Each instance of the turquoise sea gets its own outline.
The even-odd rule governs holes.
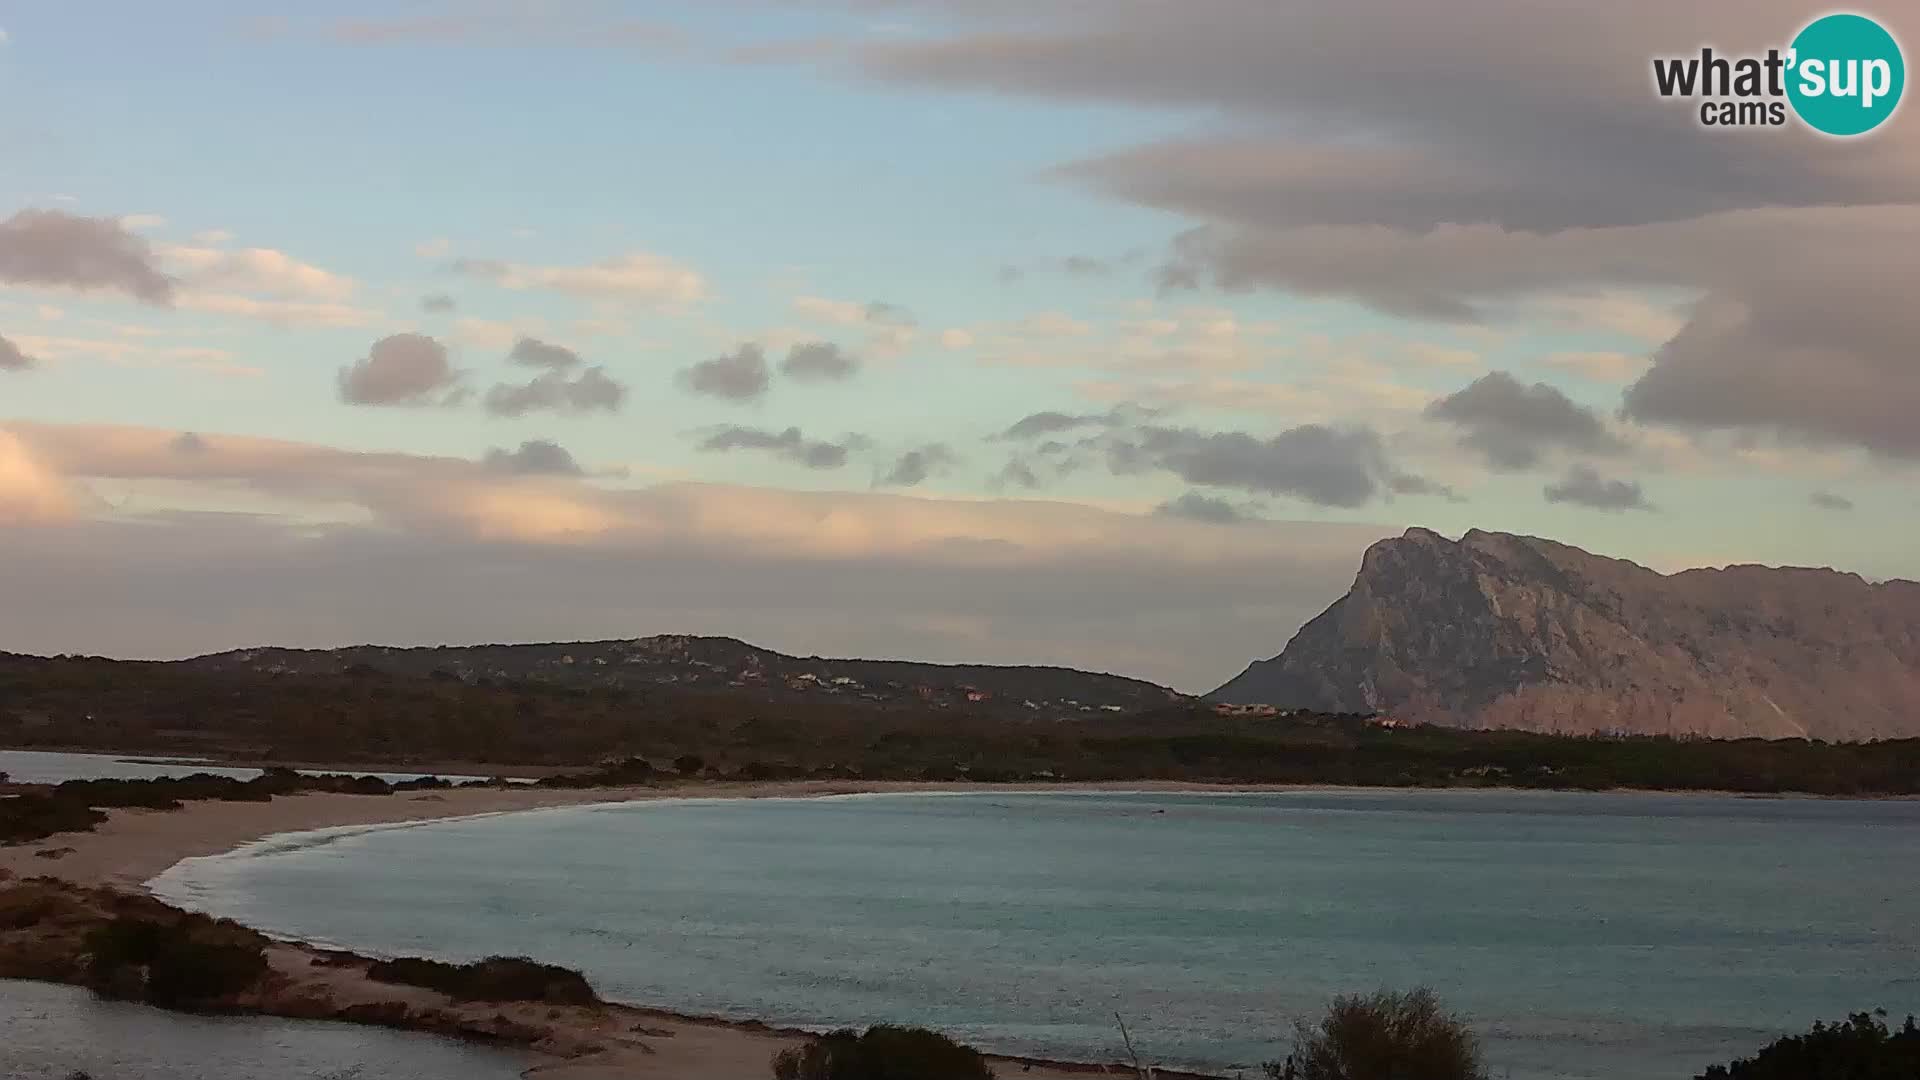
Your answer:
[[[1151,1060],[1235,1074],[1284,1053],[1291,1023],[1339,993],[1427,984],[1475,1022],[1498,1078],[1683,1078],[1815,1021],[1871,1007],[1920,1012],[1920,803],[1575,793],[1304,791],[1264,795],[1031,793],[677,801],[565,809],[405,826],[295,834],[175,867],[155,883],[166,897],[277,933],[377,952],[468,958],[504,951],[583,968],[607,997],[674,1009],[818,1027],[886,1020],[934,1026],[993,1050],[1091,1061],[1119,1058],[1118,1012]]]

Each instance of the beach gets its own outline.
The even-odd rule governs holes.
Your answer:
[[[115,809],[93,832],[63,834],[32,844],[0,848],[0,881],[50,876],[84,887],[144,892],[145,883],[183,859],[220,854],[272,835],[325,828],[418,822],[570,806],[678,798],[792,798],[899,791],[933,792],[978,790],[977,785],[815,781],[566,790],[474,788],[398,793],[388,796],[311,793],[277,797],[267,803],[195,801],[172,811]],[[469,1004],[450,1007],[430,992],[367,980],[360,968],[333,963],[329,952],[297,942],[280,942],[270,952],[269,960],[286,985],[261,1010],[277,1015],[359,1018],[381,1023],[383,1014],[431,1007],[458,1018],[466,1033],[484,1037],[490,1028],[536,1028],[544,1033],[533,1045],[536,1061],[524,1075],[552,1080],[612,1080],[616,1077],[671,1077],[686,1080],[765,1080],[773,1054],[806,1040],[802,1032],[627,1006],[559,1009],[529,1004]],[[1053,1080],[1109,1073],[1112,1067],[994,1058],[999,1074]],[[1025,790],[1222,790],[1204,785],[1149,784],[1006,786]]]

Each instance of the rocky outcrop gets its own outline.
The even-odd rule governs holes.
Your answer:
[[[1542,539],[1473,530],[1456,543],[1422,528],[1371,546],[1349,593],[1303,627],[1278,657],[1257,663],[1210,695],[1215,701],[1382,713],[1413,721],[1571,733],[1609,732],[1813,738],[1847,740],[1920,735],[1920,584],[1904,580],[1876,584],[1836,570],[1739,566],[1666,574]]]

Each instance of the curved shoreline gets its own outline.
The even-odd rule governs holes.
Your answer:
[[[1292,785],[1214,785],[1166,782],[1006,785],[833,781],[797,781],[744,784],[677,784],[667,787],[579,789],[460,789],[385,796],[313,793],[277,797],[269,803],[190,802],[173,811],[115,809],[94,832],[59,835],[36,843],[0,849],[0,880],[48,876],[82,886],[142,893],[168,900],[149,886],[188,859],[231,857],[257,845],[300,834],[333,833],[337,835],[521,813],[670,800],[797,799],[875,795],[1030,793],[1194,793],[1239,794],[1342,789]],[[600,1015],[555,1021],[526,1076],[554,1080],[612,1080],[616,1077],[670,1077],[685,1080],[765,1080],[773,1054],[810,1038],[813,1032],[756,1021],[687,1014],[667,1008],[608,1002]],[[397,989],[333,967],[326,959],[339,951],[298,939],[280,938],[274,967],[340,1003],[337,1018],[354,1019],[348,1008],[369,1016],[396,997]],[[1133,1070],[1114,1065],[989,1054],[1003,1072],[1037,1080],[1070,1080]],[[1205,1080],[1197,1074],[1161,1069],[1159,1076]],[[55,859],[36,854],[67,849]]]

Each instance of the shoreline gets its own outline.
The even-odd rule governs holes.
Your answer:
[[[1178,782],[1006,785],[911,782],[793,781],[756,783],[685,782],[668,786],[583,789],[461,789],[400,793],[384,796],[310,792],[276,797],[269,803],[188,802],[176,810],[113,809],[93,832],[61,834],[36,842],[0,848],[0,882],[8,885],[46,876],[77,886],[156,896],[149,884],[186,860],[228,855],[275,837],[340,829],[397,827],[515,813],[668,800],[789,799],[898,794],[1169,792],[1239,794],[1335,788],[1287,785],[1213,785]],[[618,1077],[654,1077],[690,1080],[766,1080],[773,1055],[813,1037],[811,1030],[754,1020],[684,1013],[667,1007],[610,1002],[580,1015],[518,1005],[487,1006],[477,1012],[546,1032],[528,1052],[536,1062],[521,1075],[542,1080],[614,1080]],[[394,1009],[420,1005],[418,993],[368,979],[362,971],[338,966],[339,950],[295,939],[274,938],[272,963],[305,1013],[258,1009],[258,1014],[406,1026],[382,1018]],[[1078,1080],[1090,1076],[1132,1074],[1130,1066],[987,1053],[986,1057],[1001,1073],[1039,1080]],[[1204,1074],[1158,1068],[1170,1080],[1212,1080]],[[463,1037],[459,1032],[427,1028],[446,1037]]]

